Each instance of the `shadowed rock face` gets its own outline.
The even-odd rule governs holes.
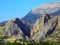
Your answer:
[[[56,28],[52,35],[54,35],[60,37],[60,16],[56,16],[58,17],[58,23]]]
[[[30,32],[32,32],[32,39],[36,41],[39,40],[41,40],[47,37],[51,34],[52,34],[52,33],[55,29],[57,25],[58,21],[58,18],[56,17],[52,17],[48,14],[46,14],[42,16],[42,18],[36,21],[35,25],[34,25],[32,30],[34,30]],[[38,27],[38,28],[37,29],[37,27]]]
[[[30,29],[28,25],[27,27],[27,25],[22,22],[24,21],[22,21],[18,18],[14,18],[16,19],[9,20],[6,24],[6,32],[9,36],[9,37],[14,35],[15,36],[19,35],[21,37],[22,35],[22,37],[26,36],[29,37],[30,35]]]
[[[60,2],[55,2],[57,3],[50,3],[44,4],[35,8],[33,8],[25,17],[24,16],[22,20],[29,22],[30,24],[34,24],[38,18],[39,18],[44,14],[42,13],[47,13],[51,15],[51,16],[55,16],[60,14]]]

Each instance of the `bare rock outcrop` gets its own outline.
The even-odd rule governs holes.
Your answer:
[[[38,41],[36,40],[41,40],[47,37],[51,34],[52,34],[52,33],[55,29],[57,25],[58,21],[58,17],[57,16],[53,17],[52,17],[48,14],[44,14],[41,19],[38,19],[33,27],[32,32],[31,30],[31,35],[33,36],[31,36],[33,40]]]
[[[30,30],[29,26],[28,26],[22,21],[18,18],[13,18],[15,19],[9,20],[6,24],[6,29],[5,33],[9,36],[7,37],[16,36],[20,38],[22,38],[20,37],[25,38],[26,36],[29,37],[30,35]]]

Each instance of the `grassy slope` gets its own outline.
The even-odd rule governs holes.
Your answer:
[[[1,40],[4,36],[4,27],[0,27],[0,38]]]

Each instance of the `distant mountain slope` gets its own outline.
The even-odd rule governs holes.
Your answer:
[[[54,2],[50,3],[44,4],[35,8],[33,8],[25,17],[24,16],[22,20],[29,22],[31,24],[35,23],[36,20],[41,17],[42,14],[47,13],[51,15],[55,16],[60,14],[60,2]]]
[[[50,2],[52,3],[47,3],[37,7],[32,9],[26,16],[21,19],[22,20],[25,22],[28,22],[28,24],[34,24],[37,19],[39,18],[45,13],[55,16],[60,14],[60,2]],[[5,25],[6,22],[2,22],[1,24],[0,22],[0,26]],[[2,23],[3,23],[3,24],[2,25]]]

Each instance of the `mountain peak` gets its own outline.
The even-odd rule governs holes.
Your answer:
[[[39,14],[46,13],[51,13],[59,10],[60,8],[60,2],[56,2],[52,3],[54,2],[50,3],[44,4],[43,5],[33,8],[32,11],[34,13],[41,13]]]
[[[14,21],[20,18],[13,18],[12,21]]]
[[[49,3],[43,4],[40,6],[34,8],[31,10],[43,9],[51,8],[60,7],[60,2],[51,2]]]
[[[60,15],[60,2],[54,2],[45,4],[42,5],[32,9],[23,19],[25,21],[29,22],[31,24],[35,23],[36,20],[42,16],[42,15],[47,13],[51,15],[52,16]]]

